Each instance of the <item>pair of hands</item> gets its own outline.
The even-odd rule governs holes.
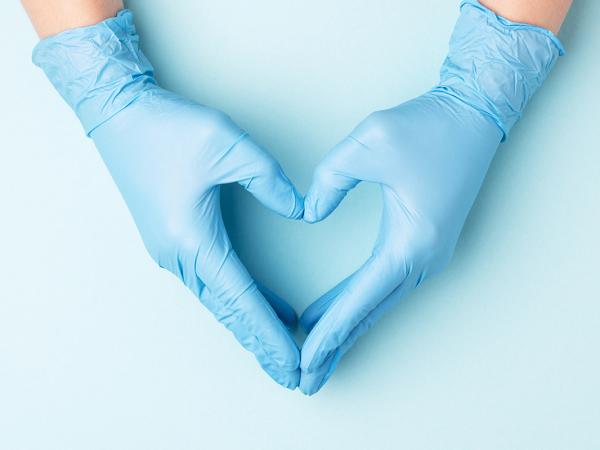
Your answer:
[[[396,301],[420,284],[426,277],[442,268],[450,257],[468,211],[478,191],[501,133],[482,117],[446,94],[430,93],[394,109],[372,114],[325,157],[316,169],[312,184],[303,200],[275,160],[224,114],[200,105],[155,86],[116,115],[90,133],[132,213],[148,251],[159,265],[175,274],[234,335],[243,346],[254,354],[265,371],[280,385],[312,394],[325,384],[343,353]],[[288,304],[254,282],[232,248],[221,217],[219,195],[220,185],[237,182],[268,208],[285,217],[315,222],[324,219],[336,208],[347,192],[363,180],[380,184],[385,202],[378,241],[369,260],[356,272],[310,306],[299,320],[309,334],[300,353],[288,329],[295,325],[296,313]]]
[[[531,95],[538,89],[563,49],[557,39],[546,30],[505,20],[473,0],[461,0],[461,14],[450,43],[450,51],[442,68],[440,83],[428,93],[392,109],[371,114],[325,156],[315,170],[313,182],[303,200],[275,160],[224,114],[180,97],[157,86],[152,67],[141,51],[131,12],[126,10],[100,24],[67,31],[42,41],[34,51],[34,62],[43,68],[53,84],[78,115],[88,135],[92,137],[132,213],[148,251],[159,265],[175,274],[257,359],[266,372],[281,385],[313,395],[328,380],[342,356],[393,304],[447,264],[498,145],[518,119]],[[233,250],[220,215],[220,185],[237,182],[270,209],[287,218],[315,222],[325,219],[339,204],[346,194],[362,180],[380,185],[384,203],[378,239],[369,259],[354,273],[307,308],[299,321],[308,333],[300,353],[289,330],[297,321],[293,308],[269,291],[256,285]]]

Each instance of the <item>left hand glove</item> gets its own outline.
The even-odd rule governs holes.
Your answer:
[[[305,199],[305,220],[312,222],[323,220],[337,207],[348,191],[362,180],[379,184],[383,195],[383,212],[378,238],[371,256],[360,269],[308,307],[300,319],[301,324],[309,334],[302,348],[300,390],[309,395],[318,391],[332,374],[341,357],[391,306],[418,286],[428,277],[442,269],[450,260],[467,216],[477,195],[498,145],[518,118],[527,101],[540,85],[562,50],[556,38],[546,30],[521,24],[513,24],[497,16],[474,0],[463,1],[460,17],[450,44],[450,53],[442,69],[440,85],[428,93],[393,109],[372,114],[324,158],[315,171],[313,182]]]

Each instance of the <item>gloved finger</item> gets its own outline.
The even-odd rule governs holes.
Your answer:
[[[250,279],[244,287],[235,287],[211,289],[209,283],[201,298],[204,304],[208,307],[218,320],[230,330],[243,347],[253,353],[261,366],[276,382],[287,388],[294,389],[299,383],[299,351],[292,337],[273,309],[254,283]],[[232,252],[224,264],[224,271],[231,273],[240,262]]]
[[[316,223],[326,218],[340,203],[349,191],[355,187],[362,181],[372,181],[370,168],[374,165],[373,156],[367,148],[353,137],[349,136],[342,141],[328,153],[315,170],[312,183],[307,192],[304,203],[304,220],[310,223]]]
[[[254,284],[226,305],[222,305],[222,300],[216,300],[208,290],[202,297],[203,302],[223,325],[229,329],[244,348],[254,354],[260,365],[275,382],[289,389],[295,389],[299,383],[299,351],[291,335]]]
[[[309,396],[313,395],[318,392],[321,388],[328,380],[334,371],[337,365],[338,353],[334,351],[323,363],[323,364],[311,372],[301,372],[299,388],[302,393]],[[334,364],[334,359],[336,360]]]
[[[302,328],[308,335],[314,326],[330,306],[347,284],[351,277],[348,277],[339,283],[308,306],[302,314],[299,321]]]
[[[242,346],[253,353],[264,370],[279,384],[292,389],[298,386],[299,378],[299,350],[292,336],[258,288],[246,269],[233,250],[220,215],[219,201],[217,197],[209,217],[203,217],[201,221],[202,227],[198,241],[201,242],[194,264],[197,277],[205,285],[198,294],[201,300],[220,322],[230,329]]]
[[[346,287],[349,281],[353,278],[354,273],[339,283],[307,307],[300,317],[300,324],[308,334],[340,294]],[[390,230],[397,221],[394,211],[397,207],[395,201],[395,197],[391,190],[383,185],[382,190],[384,205],[379,235],[374,248],[373,253],[382,255],[389,251],[389,239],[387,230]],[[396,259],[392,254],[390,256],[391,261]]]
[[[236,181],[266,207],[284,217],[292,219],[302,219],[304,206],[303,198],[298,192],[277,161],[263,149],[253,142],[250,137],[246,135],[235,146],[232,152],[233,165],[232,181]]]
[[[298,323],[298,317],[296,312],[291,305],[265,286],[259,283],[257,283],[258,288],[269,303],[281,321],[291,330],[295,329]]]
[[[411,282],[408,278],[358,324],[350,334],[346,340],[318,367],[311,372],[302,372],[299,386],[301,391],[306,395],[312,395],[319,391],[327,382],[335,370],[339,362],[355,343],[359,337],[366,333],[406,292],[410,290]]]
[[[399,267],[399,258],[392,258],[379,254],[374,254],[360,269],[351,276],[346,285],[334,298],[330,307],[316,324],[308,336],[302,348],[300,368],[304,372],[312,372],[322,365],[324,361],[344,343],[359,324],[398,286],[406,279],[408,272],[405,267]]]

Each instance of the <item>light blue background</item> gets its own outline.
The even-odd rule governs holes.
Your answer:
[[[156,268],[145,252],[127,210],[91,142],[84,138],[77,120],[29,59],[36,38],[17,1],[3,4],[0,136],[0,445],[1,450],[190,449],[586,449],[600,449],[600,262],[600,93],[600,1],[577,0],[561,35],[567,51],[498,155],[469,220],[451,267],[397,307],[354,348],[323,391],[310,399],[278,387],[172,276]],[[346,0],[292,2],[225,0],[199,2],[131,0],[146,51],[164,86],[226,111],[277,157],[301,190],[307,189],[313,168],[325,152],[370,111],[394,105],[421,93],[434,84],[458,10],[458,1]],[[255,276],[290,300],[298,311],[362,262],[369,252],[377,227],[380,205],[376,189],[362,185],[327,222],[317,226],[289,223],[265,211],[238,190],[226,194],[228,225],[239,252]]]

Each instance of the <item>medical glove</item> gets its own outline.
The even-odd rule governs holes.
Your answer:
[[[395,303],[448,264],[467,216],[479,191],[496,149],[520,116],[529,99],[541,85],[562,51],[561,43],[548,31],[537,27],[511,22],[500,17],[474,0],[461,2],[461,12],[450,42],[449,54],[442,66],[440,84],[427,93],[392,109],[373,113],[327,155],[315,170],[313,182],[305,198],[305,220],[312,222],[323,220],[337,207],[348,191],[362,181],[379,184],[383,198],[383,210],[378,237],[371,255],[362,267],[307,308],[299,321],[309,334],[301,351],[301,391],[310,395],[318,391],[331,375],[343,354]]]
[[[294,310],[271,292],[262,293],[234,252],[222,220],[220,205],[220,185],[237,182],[268,208],[287,218],[298,219],[302,217],[303,201],[276,161],[223,113],[201,105],[159,87],[154,78],[152,66],[141,51],[131,12],[123,9],[117,16],[93,26],[69,30],[42,41],[34,51],[34,62],[42,68],[56,88],[77,114],[87,134],[91,136],[129,208],[149,253],[159,265],[175,274],[257,359],[266,372],[279,384],[294,389],[299,383],[299,350],[282,320],[292,326],[296,318]]]

